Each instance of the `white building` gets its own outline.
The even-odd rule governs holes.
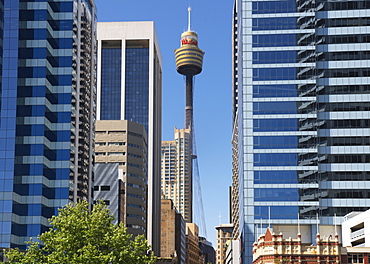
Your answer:
[[[345,220],[342,224],[342,247],[370,247],[370,210],[363,212],[353,212],[344,216]]]

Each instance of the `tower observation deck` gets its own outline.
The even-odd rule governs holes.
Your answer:
[[[202,69],[203,60],[204,52],[198,48],[198,36],[195,32],[190,29],[190,13],[191,9],[189,7],[188,12],[189,17],[188,22],[188,30],[181,34],[181,47],[175,50],[176,68],[178,73],[186,76],[186,96],[185,119],[185,128],[190,129],[192,125],[193,119],[193,76],[201,73]]]

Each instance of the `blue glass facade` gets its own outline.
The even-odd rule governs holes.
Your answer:
[[[142,47],[138,48],[128,47],[126,50],[126,66],[125,70],[126,74],[125,85],[125,99],[126,97],[125,106],[125,119],[133,121],[144,125],[148,134],[149,116],[149,48]]]
[[[91,200],[92,158],[92,134],[94,115],[92,108],[95,91],[94,74],[91,66],[95,63],[91,45],[94,34],[94,12],[88,11],[90,3],[83,0],[79,6],[76,1],[44,1],[43,2],[4,0],[4,19],[2,42],[2,55],[0,139],[0,247],[14,247],[25,248],[24,242],[48,229],[48,218],[57,213],[57,209],[71,201],[82,199]],[[79,9],[86,9],[80,20],[73,14]],[[81,57],[77,60],[77,51]]]
[[[251,247],[258,235],[264,232],[270,220],[272,225],[297,224],[299,215],[301,224],[311,225],[312,237],[316,232],[316,213],[320,218],[320,225],[334,225],[334,215],[343,216],[352,211],[364,211],[370,208],[370,200],[367,192],[370,169],[368,162],[370,155],[369,141],[365,138],[370,136],[368,128],[370,115],[369,100],[369,65],[370,39],[367,29],[369,25],[367,14],[370,10],[370,2],[362,0],[340,1],[281,0],[277,1],[255,0],[235,1],[234,18],[234,61],[233,116],[238,128],[235,132],[238,138],[236,145],[238,155],[239,213],[238,223],[242,240],[244,263],[251,263]]]
[[[115,48],[105,48],[103,47],[101,51],[101,87],[102,91],[101,96],[101,120],[121,120],[121,81],[122,49],[121,47]]]

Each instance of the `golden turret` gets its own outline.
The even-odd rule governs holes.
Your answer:
[[[178,73],[185,75],[189,75],[191,76],[199,74],[202,70],[203,59],[204,53],[201,49],[198,48],[198,35],[194,32],[190,30],[190,13],[191,9],[189,7],[189,21],[188,30],[181,34],[181,47],[175,50],[176,68]]]

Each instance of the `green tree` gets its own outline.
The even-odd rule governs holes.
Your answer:
[[[54,264],[58,263],[69,264],[102,264],[107,263],[138,264],[155,263],[155,258],[152,253],[148,254],[150,248],[147,244],[146,239],[142,236],[137,236],[133,239],[132,235],[126,233],[126,229],[123,224],[117,225],[113,224],[114,217],[103,203],[97,203],[90,214],[87,201],[77,203],[75,206],[69,204],[60,209],[58,215],[51,218],[50,221],[51,228],[38,237],[42,243],[41,247],[39,242],[29,241],[27,250],[24,253],[17,249],[4,250],[5,256],[9,259],[10,263],[50,263]]]

